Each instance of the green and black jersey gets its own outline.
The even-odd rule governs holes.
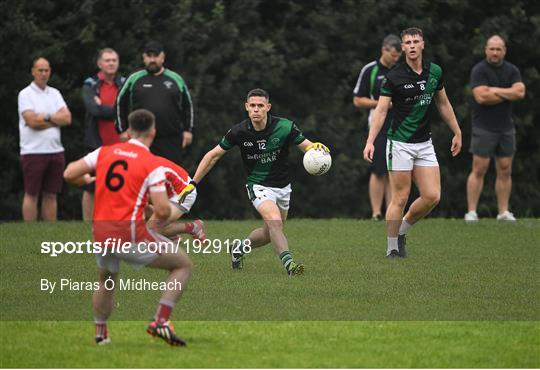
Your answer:
[[[156,138],[181,137],[182,131],[193,131],[193,107],[191,97],[188,88],[181,76],[166,68],[163,73],[156,76],[143,70],[134,73],[127,79],[117,97],[117,115],[116,126],[118,131],[122,132],[128,129],[128,116],[131,111],[142,108],[149,110],[156,116]]]
[[[412,70],[406,62],[400,63],[388,72],[380,90],[380,96],[392,97],[392,105],[393,117],[391,125],[387,133],[387,137],[392,140],[410,143],[416,143],[428,141],[431,136],[429,120],[434,108],[433,99],[436,92],[444,87],[442,68],[437,64],[424,61],[422,67],[422,73],[418,74]]]
[[[243,121],[231,128],[223,138],[219,144],[224,150],[228,150],[235,146],[239,146],[247,176],[247,185],[256,184],[271,187],[283,188],[291,182],[287,159],[290,144],[298,145],[306,139],[296,125],[288,119],[268,115],[266,128],[257,132],[249,119]]]

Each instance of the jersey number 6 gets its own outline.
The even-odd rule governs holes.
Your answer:
[[[123,160],[118,160],[113,162],[109,168],[106,175],[105,183],[108,189],[115,192],[122,188],[125,182],[124,177],[120,174],[113,171],[117,168],[115,167],[121,166],[125,171],[129,167],[127,162]]]

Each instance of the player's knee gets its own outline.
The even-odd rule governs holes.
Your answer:
[[[395,206],[400,208],[404,208],[407,202],[408,198],[408,195],[407,197],[403,196],[395,195],[396,196],[392,196],[391,203]]]
[[[278,219],[271,219],[273,220],[268,220],[264,222],[266,223],[269,233],[268,231],[268,235],[270,235],[270,231],[273,230],[282,230],[283,228],[283,221]]]
[[[178,268],[180,268],[191,273],[192,270],[193,272],[194,266],[193,261],[188,256],[184,256],[186,257],[181,258]]]
[[[440,201],[440,192],[434,192],[426,194],[423,197],[426,202],[432,207],[436,206]]]

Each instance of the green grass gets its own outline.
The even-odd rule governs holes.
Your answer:
[[[465,225],[462,220],[433,220],[424,220],[412,229],[408,239],[409,258],[402,260],[385,260],[385,224],[352,220],[290,220],[285,227],[294,257],[306,263],[306,275],[296,279],[288,277],[270,247],[254,251],[247,259],[245,271],[231,272],[228,254],[191,254],[197,268],[182,300],[173,313],[177,331],[190,342],[187,349],[171,348],[144,335],[145,322],[154,312],[159,292],[120,291],[116,294],[117,306],[110,323],[113,345],[103,348],[92,345],[93,333],[89,291],[40,292],[40,278],[54,280],[64,277],[83,282],[95,280],[95,261],[90,255],[65,255],[53,258],[39,253],[41,240],[85,240],[90,238],[90,228],[82,223],[70,222],[28,225],[17,223],[0,225],[1,363],[1,367],[540,367],[540,252],[537,246],[540,235],[540,220],[521,220],[514,225],[485,220],[476,225]],[[245,236],[258,221],[208,221],[208,238],[223,240]],[[162,281],[163,272],[144,269],[137,272],[124,265],[122,277]]]

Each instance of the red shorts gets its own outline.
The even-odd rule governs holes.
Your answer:
[[[62,190],[63,180],[63,173],[65,165],[64,151],[59,153],[45,154],[31,154],[21,155],[21,163],[24,179],[24,187],[25,193],[32,195],[38,195],[41,191],[49,193],[58,193]]]

